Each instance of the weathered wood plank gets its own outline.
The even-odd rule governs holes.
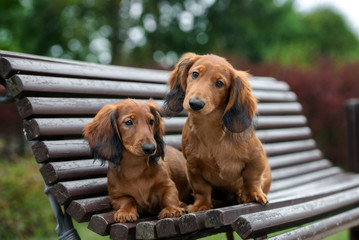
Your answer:
[[[163,98],[169,90],[168,86],[164,84],[148,83],[117,81],[70,78],[48,77],[29,75],[16,75],[7,81],[8,88],[13,96],[18,96],[18,94],[35,92],[38,96],[44,93],[48,96],[52,94],[56,96],[62,95],[67,97],[76,95],[80,96],[83,95],[88,97],[93,96],[132,97],[149,98]]]
[[[150,83],[121,81],[117,81],[77,78],[56,77],[32,75],[27,75],[17,74],[7,80],[7,85],[12,96],[27,95],[32,95],[29,93],[46,93],[46,95],[56,94],[57,96],[66,94],[66,96],[71,95],[100,96],[106,96],[145,97],[158,97],[163,98],[169,91],[169,87],[163,83]],[[251,85],[254,90],[286,91],[288,91],[288,86],[285,82],[273,81],[271,82],[258,80],[260,81],[250,81]]]
[[[261,141],[265,143],[269,142],[282,141],[294,140],[301,139],[305,139],[311,137],[311,131],[309,127],[302,127],[298,128],[290,128],[280,129],[260,130],[256,131],[256,134]]]
[[[272,156],[286,154],[295,152],[306,151],[315,149],[316,145],[315,141],[311,139],[304,139],[306,140],[293,141],[283,142],[273,143],[269,143],[263,144],[268,156]]]
[[[291,166],[302,163],[309,162],[322,159],[322,153],[318,149],[314,149],[314,150],[300,152],[296,153],[286,154],[270,157],[268,159],[270,165],[273,169],[282,167],[287,166]]]
[[[168,238],[176,236],[179,236],[180,234],[178,226],[178,218],[166,218],[158,221],[155,226],[158,239],[159,238]]]
[[[44,163],[50,160],[59,161],[66,159],[85,159],[91,158],[91,151],[86,141],[82,139],[76,140],[68,140],[48,141],[44,141],[35,143],[32,147],[33,153],[38,163]]]
[[[58,161],[62,159],[82,159],[91,158],[91,152],[87,142],[82,139],[78,139],[74,140],[64,140],[44,141],[36,143],[32,147],[37,162],[42,163],[48,162],[49,160]],[[267,142],[283,141],[288,140],[304,139],[310,136],[310,132],[309,128],[304,127],[302,128],[279,129],[275,130],[258,130],[257,134],[262,141]],[[165,135],[164,138],[165,143],[174,147],[179,148],[181,147],[181,135]],[[282,156],[271,157],[274,166],[281,166],[287,163],[282,159],[286,159],[286,155],[280,155]],[[294,160],[292,160],[292,164],[296,163],[294,158]]]
[[[181,234],[185,234],[198,231],[203,229],[205,228],[204,223],[204,212],[198,212],[196,213],[192,213],[184,215],[180,217],[178,222],[179,228]]]
[[[118,98],[105,99],[101,98],[68,98],[34,97],[26,97],[17,102],[17,106],[20,116],[23,118],[28,118],[32,116],[53,116],[60,115],[61,117],[66,116],[94,116],[104,105],[115,103],[124,99]],[[281,103],[258,103],[258,111],[261,116],[272,114],[278,115],[293,114],[299,114],[302,109],[299,103],[293,102],[283,102]],[[156,100],[157,106],[163,106],[163,100]]]
[[[290,231],[267,239],[270,240],[287,240],[306,239],[311,240],[318,239],[322,239],[329,236],[342,231],[359,225],[359,207],[351,210],[342,213],[319,221]]]
[[[306,162],[292,166],[290,165],[286,167],[276,168],[271,171],[273,180],[277,180],[286,179],[286,178],[299,176],[303,174],[318,171],[332,167],[332,163],[329,160],[323,159],[311,162]]]
[[[280,198],[274,199],[270,197],[270,201],[266,206],[262,206],[254,203],[243,205],[238,205],[221,208],[214,209],[210,210],[205,213],[205,226],[208,228],[218,226],[222,226],[231,224],[235,220],[240,216],[244,214],[253,213],[259,211],[266,211],[270,209],[274,209],[279,207],[292,206],[290,205],[301,203],[312,200],[338,193],[339,192],[351,189],[359,186],[359,177],[352,179],[347,179],[348,181],[344,183],[340,182],[327,186],[324,181],[317,181],[316,185],[313,185],[313,188],[304,192],[297,196],[288,195],[284,198],[278,199]],[[338,180],[340,178],[334,177]]]
[[[309,195],[317,193],[327,189],[333,188],[341,190],[345,188],[348,189],[358,186],[359,179],[357,175],[353,175],[345,173],[340,173],[332,176],[321,179],[305,184],[285,189],[275,192],[269,192],[268,196],[271,201],[275,200],[279,199],[279,200],[291,198],[298,198]],[[342,188],[338,188],[339,185]]]
[[[139,222],[136,227],[136,239],[157,239],[157,235],[155,229],[155,227],[157,220],[152,220],[154,221]]]
[[[303,174],[298,176],[295,176],[290,178],[279,180],[272,182],[271,188],[271,192],[273,192],[283,190],[291,187],[300,186],[304,184],[310,183],[319,179],[330,177],[343,172],[342,171],[341,169],[337,167],[333,167],[327,169],[319,170],[315,171],[315,172]]]
[[[169,75],[168,71],[137,68],[128,67],[93,64],[70,64],[58,62],[40,61],[30,61],[26,59],[7,57],[5,58],[1,58],[1,65],[7,66],[3,70],[2,68],[0,73],[3,78],[8,78],[15,74],[24,74],[50,76],[62,76],[78,78],[83,78],[117,80],[135,81],[144,82],[151,82],[166,83],[168,79]]]
[[[342,209],[359,203],[359,188],[354,188],[356,189],[349,190],[308,202],[303,203],[281,208],[266,211],[243,215],[233,222],[232,227],[243,239],[266,235],[265,234],[295,226],[299,224],[317,219],[322,216],[330,213],[336,210]]]
[[[136,222],[132,223],[116,223],[111,225],[110,234],[110,239],[115,240],[125,240],[123,239],[130,240],[135,240],[136,238],[136,227],[138,223]]]
[[[75,200],[70,203],[66,210],[67,213],[78,222],[85,222],[89,221],[92,215],[101,213],[105,213],[110,211],[113,209],[108,197],[109,196],[100,196],[102,197],[97,197],[78,200]]]
[[[40,138],[51,137],[78,136],[82,136],[82,131],[86,124],[87,124],[93,120],[93,118],[32,118],[34,119],[24,120],[24,127],[28,140],[34,140]],[[295,116],[261,116],[258,120],[256,126],[257,129],[262,129],[270,127],[273,128],[279,128],[298,127],[305,126],[305,117],[298,115],[299,116],[293,115]],[[164,118],[164,122],[166,133],[181,132],[187,118],[185,117],[174,117],[172,118]]]
[[[92,157],[90,148],[87,142],[83,139],[77,139],[73,140],[65,140],[43,141],[35,143],[32,147],[33,153],[37,162],[40,163],[45,163],[51,161],[62,161],[66,159],[88,159]],[[165,143],[176,148],[180,148],[181,142],[181,135],[165,135],[164,138]]]
[[[107,195],[107,178],[105,177],[103,178],[99,178],[79,180],[65,182],[61,182],[53,186],[50,190],[51,193],[55,198],[60,205],[65,205],[69,204],[73,200],[84,198],[102,196]]]
[[[40,138],[63,137],[69,136],[72,137],[82,137],[82,132],[84,127],[94,119],[92,118],[33,118],[35,119],[24,120],[24,127],[28,140],[34,140]],[[185,117],[176,117],[168,119],[164,119],[164,125],[167,133],[181,133],[183,127],[186,120]]]
[[[56,162],[52,162],[45,164],[41,166],[40,171],[46,184],[51,185],[59,181],[65,181],[78,179],[89,178],[94,178],[106,176],[108,165],[107,161],[103,163],[100,161],[95,161],[92,159],[87,160],[65,161]]]
[[[113,214],[109,212],[109,213],[96,214],[92,216],[89,222],[88,229],[89,229],[98,234],[102,236],[105,236],[110,234],[110,231],[111,225],[115,223]]]

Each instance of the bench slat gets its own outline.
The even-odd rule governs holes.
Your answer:
[[[133,82],[85,79],[42,76],[18,74],[7,80],[7,85],[12,96],[27,95],[31,95],[32,92],[38,93],[46,93],[47,96],[53,94],[57,95],[57,96],[66,94],[66,98],[70,95],[102,96],[106,96],[145,97],[157,97],[162,98],[169,92],[169,88],[167,84]],[[276,81],[250,81],[252,87],[254,91],[259,90],[284,91],[289,91],[287,83]]]
[[[24,120],[24,128],[26,132],[26,136],[28,140],[34,140],[40,137],[42,138],[70,136],[82,136],[82,131],[86,124],[87,124],[93,120],[93,118],[33,118],[35,119]],[[298,115],[293,116],[262,116],[258,118],[256,126],[257,129],[272,128],[277,128],[300,127],[305,126],[306,120],[305,116]],[[174,117],[172,118],[164,118],[164,122],[165,128],[167,133],[176,132],[181,132],[187,118],[185,117]]]
[[[115,223],[114,220],[114,215],[111,213],[104,213],[100,214],[96,214],[91,217],[88,227],[91,230],[102,236],[105,236],[110,234],[110,230],[112,225],[119,225],[120,223]],[[145,218],[141,218],[131,227],[130,223],[122,223],[123,224],[129,228],[131,228],[135,227],[138,223],[152,221],[156,219],[156,217],[147,217]]]
[[[273,200],[281,199],[285,199],[289,197],[289,196],[294,198],[299,197],[305,196],[305,195],[309,194],[309,192],[313,191],[315,192],[322,188],[325,189],[329,187],[331,185],[344,184],[344,187],[348,182],[350,186],[350,188],[353,188],[350,183],[354,183],[355,184],[358,180],[359,182],[358,176],[350,174],[343,173],[345,172],[334,175],[334,176],[321,179],[302,185],[296,186],[276,192],[269,192],[268,197]]]
[[[151,82],[166,83],[168,79],[169,75],[168,71],[126,67],[95,64],[90,64],[88,65],[82,64],[80,68],[77,64],[70,64],[57,62],[37,61],[29,61],[25,59],[8,57],[4,58],[0,58],[0,66],[4,66],[0,69],[0,73],[3,78],[8,78],[15,74],[43,75],[48,76],[62,76],[80,78],[102,79],[115,80],[121,80],[145,82]]]
[[[137,222],[133,222],[135,223],[116,223],[111,225],[110,232],[110,239],[113,240],[120,240],[124,239],[131,240],[135,240],[136,238],[136,230]]]
[[[232,227],[243,239],[266,235],[268,233],[276,231],[295,226],[302,223],[317,219],[321,216],[328,214],[336,210],[342,209],[359,203],[359,188],[354,188],[356,189],[349,190],[308,202],[287,207],[279,208],[267,211],[243,215],[233,222]]]
[[[71,204],[67,207],[66,212],[73,218],[78,222],[88,222],[90,219],[92,215],[110,211],[113,209],[108,196],[103,196],[99,197],[89,198],[79,200],[75,200],[71,202]]]
[[[280,141],[285,141],[301,139],[305,139],[311,137],[311,132],[310,128],[306,127],[303,127],[299,128],[290,128],[280,129],[260,130],[256,131],[256,134],[260,140],[264,143]]]
[[[42,163],[47,162],[50,160],[54,161],[67,158],[70,159],[83,159],[91,157],[91,152],[87,142],[82,139],[77,139],[75,140],[66,140],[44,141],[36,143],[32,147],[37,162]],[[306,127],[300,128],[294,128],[271,130],[258,130],[257,134],[260,139],[265,142],[274,142],[291,140],[304,139],[310,137],[310,129]],[[179,148],[181,147],[181,135],[165,135],[164,138],[165,143],[174,147]]]
[[[272,168],[272,169],[279,168],[286,166],[291,166],[302,163],[310,162],[316,160],[322,159],[322,152],[317,149],[313,150],[296,153],[287,154],[271,157],[268,158],[269,163]]]
[[[9,90],[13,96],[17,96],[21,93],[26,92],[30,92],[45,93],[48,97],[52,92],[58,96],[62,94],[67,97],[71,95],[100,96],[105,95],[105,96],[128,97],[138,97],[142,98],[146,97],[150,98],[163,98],[169,89],[165,84],[138,83],[134,82],[97,80],[85,79],[78,79],[54,77],[50,77],[27,75],[16,75],[7,82]]]
[[[35,143],[32,147],[33,153],[37,162],[40,163],[45,163],[50,161],[62,161],[65,159],[87,159],[92,157],[90,148],[87,142],[83,139],[77,139],[73,140],[63,140],[47,141],[43,141]],[[166,144],[180,149],[181,141],[181,135],[168,135],[163,137]]]
[[[50,191],[60,205],[67,205],[73,200],[81,198],[90,197],[102,196],[107,194],[107,177],[101,178],[88,179],[72,181],[65,182],[61,182],[53,186]]]
[[[17,102],[17,107],[22,118],[28,118],[31,116],[49,116],[56,115],[76,116],[94,116],[104,105],[115,103],[123,99],[107,99],[85,98],[61,98],[39,97],[27,97]],[[300,114],[302,109],[299,103],[295,102],[285,102],[281,103],[258,103],[258,111],[260,115],[278,114],[282,115],[289,114]],[[162,100],[157,100],[156,103],[160,106],[164,105]]]
[[[356,208],[342,213],[308,225],[303,227],[298,228],[293,230],[267,239],[269,240],[280,240],[303,239],[322,239],[329,236],[342,231],[359,225],[359,208]]]
[[[270,191],[274,192],[286,189],[294,186],[298,186],[304,184],[309,183],[316,180],[336,175],[337,174],[342,173],[341,169],[337,167],[333,167],[331,168],[322,170],[318,170],[315,172],[302,174],[302,175],[280,180],[275,181],[272,183]]]
[[[28,140],[34,140],[40,138],[40,137],[48,139],[52,137],[61,137],[68,136],[81,137],[83,129],[85,125],[91,122],[94,118],[35,118],[35,119],[24,120],[24,127]],[[164,123],[166,131],[166,133],[170,133],[175,132],[180,133],[186,120],[186,117],[175,117],[177,118],[164,119]],[[302,119],[297,119],[299,123]],[[290,122],[292,119],[289,119]],[[293,123],[294,119],[291,123]]]
[[[40,171],[46,184],[51,185],[59,181],[65,181],[78,179],[89,178],[94,178],[106,176],[107,172],[108,164],[106,161],[103,165],[100,161],[95,161],[92,159],[87,160],[67,161],[53,162],[47,163],[43,165],[40,169]]]
[[[285,167],[274,169],[273,168],[271,172],[272,174],[272,179],[276,181],[290,177],[294,177],[305,173],[308,173],[321,170],[332,167],[332,163],[329,161],[325,159],[321,159],[316,161],[310,162],[306,162],[304,163],[291,166],[290,165]]]
[[[111,213],[103,213],[101,214],[96,214],[92,216],[88,225],[88,229],[89,229],[98,234],[102,236],[105,236],[110,234],[111,223],[112,224],[114,224],[114,215]]]
[[[248,204],[250,205],[249,209],[254,207],[260,208],[264,211],[269,210],[268,208],[274,209],[278,207],[292,206],[292,205],[316,199],[327,196],[357,187],[359,187],[359,178],[355,178],[357,179],[352,179],[345,183],[338,182],[334,184],[324,187],[311,190],[313,191],[308,191],[298,197],[288,195],[288,197],[284,199],[271,199],[267,206],[260,206],[257,204]],[[205,215],[205,226],[208,228],[218,226],[222,226],[232,224],[240,215],[245,214],[245,211],[249,211],[242,205],[236,205],[222,208],[214,209],[207,211]],[[325,183],[322,183],[322,186],[325,186]]]
[[[139,79],[144,79],[148,78],[148,75],[154,75],[164,83],[166,83],[169,77],[170,71],[162,70],[156,70],[139,68],[107,65],[73,60],[50,57],[39,56],[30,54],[18,53],[1,50],[0,49],[1,65],[9,65],[9,61],[5,61],[8,59],[13,63],[17,61],[22,62],[18,66],[22,65],[24,60],[26,61],[30,60],[36,64],[38,62],[43,65],[48,65],[45,63],[54,63],[67,64],[77,66],[80,70],[83,66],[87,67],[86,69],[95,67],[96,68],[105,69],[111,71],[115,69],[123,71],[123,70],[127,70],[131,73],[141,72],[137,75],[141,77]],[[280,82],[275,79],[271,77],[265,77],[253,76],[249,78],[254,81],[260,88],[269,89],[278,89],[287,90],[289,89],[288,85],[284,82]],[[6,66],[8,67],[0,69],[0,74],[3,76],[8,76],[11,71],[11,66]],[[24,69],[18,69],[21,71],[27,71],[29,67],[25,67]],[[56,74],[63,74],[63,71],[61,71]],[[278,87],[274,87],[279,82]],[[120,77],[127,74],[121,74]],[[23,65],[28,66],[28,63]],[[32,71],[32,76],[34,73]]]
[[[302,151],[311,150],[315,149],[316,145],[315,141],[311,139],[304,139],[306,140],[293,141],[285,142],[273,143],[269,143],[263,144],[268,156],[272,156],[285,154]]]

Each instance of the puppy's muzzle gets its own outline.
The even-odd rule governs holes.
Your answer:
[[[155,152],[156,148],[156,146],[155,145],[151,143],[147,143],[147,144],[142,145],[142,149],[145,154],[151,154]]]
[[[189,103],[190,106],[192,110],[198,111],[202,109],[205,105],[205,102],[197,98],[190,98]]]

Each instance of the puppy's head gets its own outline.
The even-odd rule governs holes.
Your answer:
[[[179,61],[169,78],[170,91],[165,100],[165,107],[166,111],[179,112],[185,109],[189,111],[193,114],[206,115],[216,112],[221,114],[223,127],[234,133],[243,132],[251,126],[256,112],[256,99],[252,94],[250,85],[247,78],[248,74],[246,72],[235,70],[224,58],[214,55],[204,55],[202,56],[191,53],[186,53]]]
[[[153,101],[145,102],[129,99],[110,105],[106,105],[98,112],[93,121],[86,125],[83,131],[83,135],[88,141],[95,159],[108,160],[113,163],[116,168],[119,165],[122,158],[123,151],[128,151],[130,154],[141,157],[149,157],[152,162],[156,162],[159,158],[164,156],[164,146],[163,139],[164,127],[158,109]]]

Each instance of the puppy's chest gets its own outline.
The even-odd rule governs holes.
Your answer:
[[[128,190],[127,194],[133,196],[137,203],[139,208],[139,211],[142,212],[143,210],[152,212],[148,210],[155,210],[159,204],[159,194],[152,190],[156,187],[156,183],[153,179],[149,178],[138,178],[140,179],[130,181],[126,184],[130,185],[130,187]]]
[[[235,182],[239,180],[241,176],[242,171],[245,166],[245,160],[246,156],[238,153],[235,148],[224,141],[222,141],[213,146],[202,144],[202,145],[197,153],[199,160],[200,158],[203,164],[208,166],[206,171],[203,172],[204,176],[207,180],[214,179],[214,181],[222,180],[225,182]]]

